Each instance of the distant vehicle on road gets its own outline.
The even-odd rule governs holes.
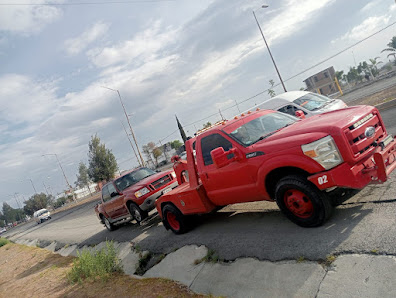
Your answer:
[[[159,162],[157,166],[157,168],[164,166],[169,163],[167,162],[169,161],[164,160],[160,162]]]
[[[115,229],[117,225],[134,219],[139,223],[147,217],[149,211],[155,208],[155,202],[160,196],[178,186],[175,173],[171,170],[160,172],[156,172],[145,167],[141,167],[123,175],[115,180],[108,183],[102,188],[102,193],[101,202],[95,206],[95,211],[98,217],[108,230],[111,231]]]
[[[7,231],[6,228],[2,227],[4,228],[0,228],[0,235],[6,232]]]
[[[35,212],[34,212],[33,216],[36,222],[39,224],[47,220],[51,219],[51,217],[50,212],[46,209],[41,209]]]
[[[332,99],[322,95],[310,92],[304,91],[289,91],[276,96],[267,100],[256,106],[261,109],[269,109],[289,114],[295,116],[297,111],[300,110],[305,114],[305,117],[309,117],[326,112],[340,109],[348,107],[342,100],[338,99]]]

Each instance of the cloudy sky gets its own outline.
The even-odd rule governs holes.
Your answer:
[[[333,66],[338,70],[346,70],[357,62],[380,56],[382,61],[387,61],[386,55],[379,53],[396,33],[396,26],[392,26],[350,50],[300,75],[295,75],[396,21],[395,0],[268,0],[264,2],[256,0],[218,0],[122,1],[117,4],[110,1],[80,0],[0,0],[0,203],[6,201],[15,207],[14,192],[21,202],[33,194],[32,180],[38,192],[44,192],[44,184],[50,187],[50,192],[57,193],[67,187],[54,156],[41,155],[57,153],[71,184],[75,182],[79,161],[87,162],[88,142],[96,133],[117,158],[121,170],[138,165],[119,120],[126,122],[116,93],[100,86],[106,86],[120,91],[140,146],[149,142],[165,142],[180,138],[178,132],[166,137],[177,129],[174,117],[176,113],[190,135],[205,122],[219,120],[218,109],[228,118],[238,113],[235,100],[242,111],[266,99],[269,79],[279,82],[252,14],[254,9],[288,89],[301,89],[304,79],[325,68]],[[97,2],[90,5],[80,5],[79,2]],[[278,85],[274,90],[280,94],[282,90]],[[264,9],[260,8],[263,3],[270,5]]]

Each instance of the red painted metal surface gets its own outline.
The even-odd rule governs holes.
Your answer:
[[[287,191],[286,191],[284,195],[284,201],[287,208],[296,216],[302,218],[309,218],[313,213],[313,205],[311,200],[304,193],[299,190],[295,189],[291,189]]]

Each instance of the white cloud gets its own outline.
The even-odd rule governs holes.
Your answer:
[[[132,39],[121,43],[113,47],[97,48],[89,51],[88,55],[96,67],[106,67],[121,63],[127,64],[134,61],[134,59],[139,58],[139,63],[143,63],[155,58],[158,54],[157,52],[169,45],[176,38],[177,30],[169,28],[161,28],[161,21],[156,21],[151,27],[139,33]]]
[[[53,6],[28,5],[18,6],[8,6],[1,6],[0,13],[0,31],[6,31],[28,35],[39,32],[42,28],[58,19],[62,16],[62,10]],[[44,0],[27,0],[23,3],[30,4],[41,4],[49,1]],[[0,0],[0,3],[11,3],[7,0]]]
[[[382,16],[376,16],[370,17],[366,19],[360,24],[354,27],[338,39],[332,41],[332,43],[334,43],[340,40],[343,41],[348,41],[352,42],[360,40],[366,37],[382,28],[388,24],[390,19],[390,15],[386,15]]]
[[[79,53],[88,47],[88,45],[100,38],[107,33],[110,25],[102,22],[97,22],[90,28],[83,32],[80,36],[66,40],[64,44],[66,52],[70,55],[75,55]]]
[[[25,123],[29,125],[36,125],[41,122],[47,117],[53,113],[57,106],[55,93],[56,89],[55,85],[51,82],[41,82],[35,81],[26,76],[14,74],[10,74],[0,77],[0,118],[14,125]]]

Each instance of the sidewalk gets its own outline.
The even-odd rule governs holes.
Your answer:
[[[261,261],[251,258],[240,258],[232,262],[218,262],[214,252],[209,250],[204,246],[189,245],[181,248],[165,257],[161,261],[146,272],[142,277],[160,277],[175,280],[187,286],[194,292],[208,295],[232,297],[396,297],[396,288],[393,283],[396,279],[396,257],[384,255],[367,254],[363,255],[355,254],[330,257],[321,263],[301,259],[275,262]],[[148,252],[137,253],[129,242],[114,243],[118,251],[118,255],[123,265],[125,273],[141,279],[135,273],[140,261]],[[55,242],[43,248],[66,256],[71,255],[76,256],[83,248],[78,249],[76,245],[61,247]],[[17,243],[32,246],[40,245],[38,240],[28,241],[18,240]],[[105,245],[101,243],[94,248],[99,249]]]

